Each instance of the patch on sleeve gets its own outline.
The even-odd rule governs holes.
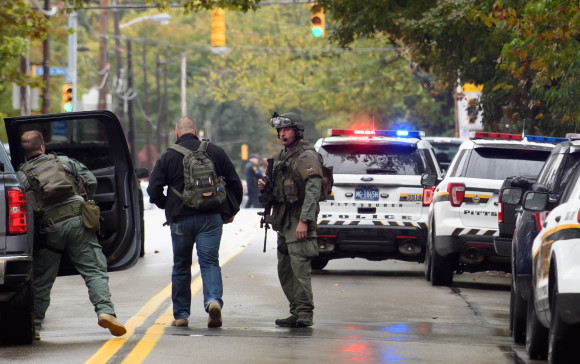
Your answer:
[[[310,176],[311,175],[316,173],[316,169],[314,165],[310,164],[306,166],[304,170],[306,175]]]
[[[258,167],[257,166],[253,166],[253,168],[252,168],[254,172],[257,171]]]

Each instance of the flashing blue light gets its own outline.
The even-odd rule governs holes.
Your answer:
[[[558,143],[566,141],[570,140],[568,138],[564,138],[550,137],[540,136],[526,135],[524,136],[528,141],[539,142]]]
[[[425,135],[424,132],[420,131],[395,130],[376,130],[375,133],[376,136],[400,137],[403,138],[420,138]]]

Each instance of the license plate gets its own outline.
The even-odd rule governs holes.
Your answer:
[[[362,189],[359,188],[355,189],[355,200],[377,201],[379,200],[379,190],[377,189]]]

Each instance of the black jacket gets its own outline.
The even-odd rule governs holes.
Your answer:
[[[152,170],[147,191],[150,197],[150,202],[165,210],[167,222],[171,223],[174,216],[195,215],[201,213],[184,205],[180,197],[175,194],[169,187],[165,196],[164,192],[164,186],[172,186],[179,191],[183,191],[184,187],[183,166],[183,155],[176,151],[169,149],[162,154]],[[224,150],[210,142],[206,151],[209,157],[214,163],[217,176],[224,176],[226,183],[226,190],[228,194],[228,201],[222,205],[219,211],[225,219],[234,215],[239,209],[243,196],[243,187],[233,164]],[[192,134],[184,134],[175,143],[195,151],[202,142]]]

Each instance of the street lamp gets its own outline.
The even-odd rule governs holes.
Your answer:
[[[126,23],[120,24],[118,28],[123,29],[136,23],[147,20],[153,21],[158,23],[161,25],[167,25],[172,17],[168,14],[161,13],[159,14],[155,14],[136,18]]]
[[[123,24],[119,24],[115,32],[117,45],[116,49],[118,64],[118,71],[120,71],[120,53],[119,55],[120,30],[145,20],[153,21],[162,25],[167,25],[172,17],[168,14],[160,13],[136,18]],[[133,164],[136,167],[139,163],[138,152],[136,146],[136,130],[133,112],[133,104],[132,100],[126,100],[127,102],[128,120],[127,131]],[[146,68],[145,49],[144,52],[143,66],[144,72],[144,88],[146,120],[146,142],[147,164],[147,169],[150,169],[151,154],[150,149],[150,128],[148,118],[149,118],[146,73]],[[128,55],[127,53],[129,67],[128,72],[128,84],[130,90],[133,86],[133,76],[131,50],[131,40],[127,39]],[[119,102],[123,102],[121,98]]]

